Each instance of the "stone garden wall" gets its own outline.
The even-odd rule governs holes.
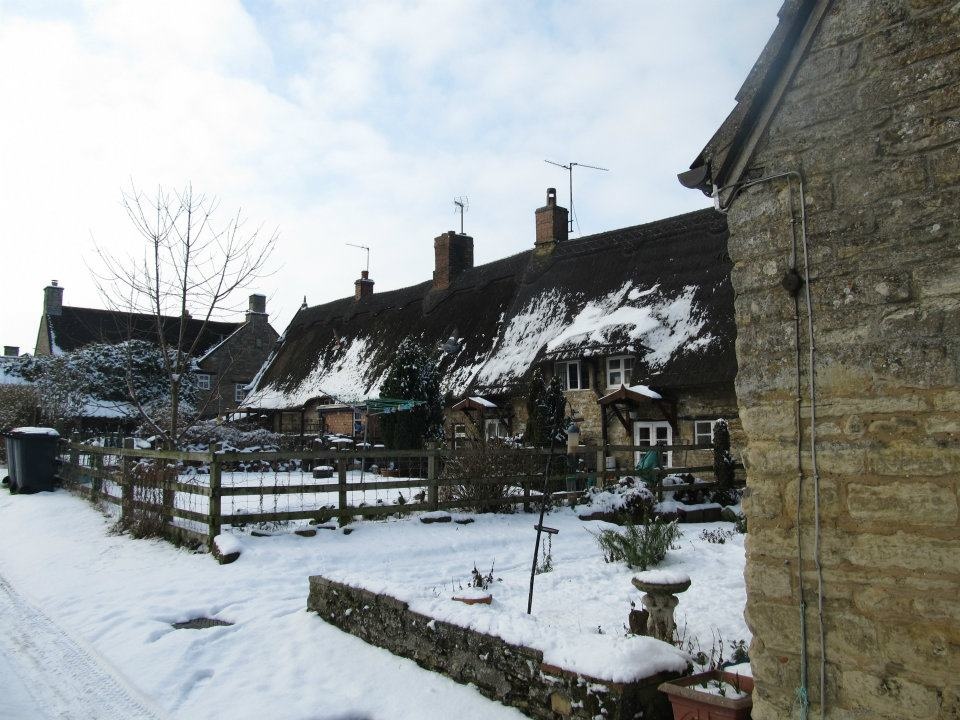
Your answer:
[[[472,683],[487,697],[517,708],[530,717],[548,720],[559,718],[580,718],[587,720],[600,716],[607,720],[668,720],[672,717],[666,697],[657,690],[657,684],[676,676],[661,674],[632,683],[616,683],[577,675],[543,663],[542,652],[510,644],[499,638],[433,619],[410,610],[406,604],[392,597],[349,586],[318,576],[310,576],[308,610],[315,611],[327,622],[368,642],[415,661],[424,668],[439,672],[463,683]]]
[[[960,475],[960,7],[953,1],[846,0],[833,2],[753,157],[748,178],[800,169],[805,180],[816,352],[817,416],[828,718],[960,719],[960,525],[957,518]],[[751,655],[756,682],[754,720],[794,717],[801,669],[798,568],[805,583],[812,717],[818,716],[820,651],[814,555],[814,484],[808,454],[810,405],[806,397],[809,369],[805,310],[801,301],[803,417],[802,567],[797,568],[797,436],[794,420],[795,374],[794,301],[779,283],[788,266],[791,232],[799,232],[799,204],[792,208],[785,180],[748,188],[728,210],[736,304],[739,406],[748,444],[747,618],[755,637]]]

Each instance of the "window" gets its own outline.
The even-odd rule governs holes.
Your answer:
[[[203,390],[210,390],[211,386],[211,377],[209,374],[201,373],[197,375],[197,385],[198,389]]]
[[[586,378],[581,373],[581,365],[579,360],[557,362],[555,365],[555,374],[559,377],[563,390],[586,389],[589,385]]]
[[[672,445],[672,428],[668,422],[658,421],[637,421],[634,425],[634,444],[638,446]],[[672,451],[666,451],[664,461],[664,467],[672,467]],[[635,461],[638,463],[644,451],[637,450],[635,454]]]
[[[454,439],[466,439],[467,437],[465,424],[454,424],[453,429]]]
[[[235,401],[239,402],[243,401],[246,396],[246,383],[237,383],[235,386]]]
[[[716,421],[706,420],[708,421],[695,421],[694,426],[694,444],[699,445],[711,445],[713,442],[713,432]]]
[[[486,419],[484,422],[486,440],[499,439],[507,438],[507,429],[505,423],[498,419]]]
[[[627,386],[631,386],[632,377],[633,357],[627,356],[616,356],[607,359],[607,387],[619,387],[621,384]]]

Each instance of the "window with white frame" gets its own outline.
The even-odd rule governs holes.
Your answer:
[[[205,373],[197,374],[197,386],[199,390],[210,390],[211,386],[211,376]]]
[[[713,443],[713,433],[716,420],[699,420],[694,422],[694,444],[699,445],[709,445]]]
[[[235,386],[235,401],[239,402],[243,401],[246,396],[246,383],[236,383]]]
[[[630,386],[632,379],[633,357],[629,356],[615,356],[607,359],[607,387],[618,387],[621,385]]]
[[[467,439],[466,424],[454,424],[453,429],[454,439]]]
[[[581,366],[579,360],[573,360],[558,362],[555,365],[555,372],[559,379],[564,390],[584,389],[588,383],[581,382]]]
[[[484,422],[486,439],[490,440],[495,439],[502,439],[507,437],[507,431],[506,424],[500,419],[495,418],[493,419],[486,419]]]

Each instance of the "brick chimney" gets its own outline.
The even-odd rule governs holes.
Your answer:
[[[250,294],[249,299],[248,310],[246,314],[246,322],[249,322],[260,319],[265,320],[269,317],[266,312],[266,296],[261,294]]]
[[[50,285],[44,288],[44,301],[43,310],[45,314],[58,316],[62,314],[63,287],[58,286],[58,280],[52,280]]]
[[[535,247],[552,247],[555,243],[566,241],[568,237],[568,210],[557,205],[556,188],[548,188],[546,195],[546,205],[535,211],[536,236]]]
[[[19,357],[19,346],[4,346],[4,356],[11,357]]]
[[[369,273],[366,269],[361,272],[361,277],[355,281],[355,300],[357,301],[372,296],[373,293],[374,281],[369,278]]]
[[[435,269],[433,275],[433,288],[439,290],[447,289],[458,275],[464,271],[473,267],[473,237],[450,230],[434,239],[435,259]]]

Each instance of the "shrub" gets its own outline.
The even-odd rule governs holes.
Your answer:
[[[469,501],[477,504],[467,506],[479,512],[513,512],[513,505],[507,502],[497,503],[517,493],[514,477],[536,473],[535,464],[537,457],[506,446],[502,442],[488,441],[468,451],[459,452],[447,460],[440,475],[441,479],[457,481],[456,484],[440,486],[441,500]],[[497,478],[504,478],[498,483]]]
[[[595,537],[603,553],[604,560],[609,563],[623,561],[632,569],[643,571],[663,561],[668,550],[674,548],[673,542],[681,535],[676,521],[667,522],[656,518],[644,526],[629,523],[622,529],[609,529],[600,531]]]
[[[654,495],[640,478],[628,476],[621,479],[616,485],[605,488],[591,487],[580,497],[580,505],[588,507],[588,512],[608,515],[616,521],[631,521],[635,523],[645,523],[651,515],[655,502]]]

